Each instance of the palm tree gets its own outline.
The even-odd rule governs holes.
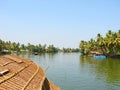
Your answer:
[[[110,29],[106,34],[105,38],[104,36],[103,38],[100,33],[98,34],[97,35],[97,39],[95,40],[91,39],[90,41],[86,42],[87,41],[82,41],[80,42],[80,46],[79,46],[81,50],[81,51],[84,55],[86,52],[93,51],[103,52],[105,55],[110,55],[108,56],[120,54],[120,30],[117,31],[119,32],[112,32]]]
[[[80,52],[84,55],[85,55],[89,54],[90,50],[90,46],[89,42],[87,42],[82,40],[80,43],[79,48],[80,48]]]

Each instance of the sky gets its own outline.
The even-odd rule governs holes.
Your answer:
[[[61,48],[65,47],[68,48],[75,48],[79,47],[79,44],[81,40],[85,40],[87,41],[91,39],[92,38],[96,38],[96,35],[99,33],[104,36],[107,31],[111,30],[115,32],[119,30],[120,28],[120,0],[0,0],[0,39],[4,40],[5,41],[20,42],[21,44],[25,44],[29,43],[34,44],[45,44],[49,45],[54,44],[54,46]]]

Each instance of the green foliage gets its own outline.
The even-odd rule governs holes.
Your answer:
[[[58,48],[54,47],[54,45],[49,45],[47,49],[47,52],[55,52],[53,53],[58,52]]]
[[[6,50],[10,52],[28,52],[32,53],[36,52],[40,53],[51,52],[49,53],[57,52],[61,49],[54,47],[54,45],[50,45],[47,47],[46,48],[46,44],[42,45],[41,44],[37,45],[35,45],[28,43],[28,45],[26,45],[18,43],[7,41],[6,42],[1,40],[0,41],[0,53]]]
[[[73,52],[79,52],[79,48],[74,48],[76,49],[72,48],[63,48],[62,51],[66,53],[67,51],[67,53],[70,52],[68,53]]]
[[[89,41],[81,41],[79,47],[81,49],[81,53],[84,54],[88,54],[92,51],[96,51],[101,52],[108,56],[115,55],[119,54],[120,52],[120,30],[117,32],[112,32],[110,29],[106,34],[106,35],[107,36],[103,37],[99,34],[98,34],[96,39],[92,39]]]
[[[36,53],[34,52],[41,53],[55,53],[60,51],[67,52],[67,53],[70,52],[79,52],[80,51],[79,48],[74,48],[76,49],[72,48],[64,48],[61,50],[53,45],[49,45],[48,48],[46,44],[42,45],[41,44],[35,45],[28,43],[27,45],[14,42],[8,41],[5,42],[5,41],[0,40],[0,53],[3,51],[9,51],[10,53],[14,53],[15,52],[16,53],[23,52]]]

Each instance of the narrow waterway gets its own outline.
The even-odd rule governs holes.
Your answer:
[[[81,58],[80,53],[57,53],[55,54],[43,54],[37,55],[21,54],[20,56],[25,58],[29,58],[44,69],[46,72],[47,77],[51,80],[58,86],[62,89],[60,90],[120,90],[120,59],[112,59],[98,60],[94,60],[93,57],[82,57]]]

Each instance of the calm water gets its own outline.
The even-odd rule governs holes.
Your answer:
[[[45,71],[46,69],[46,74],[48,78],[54,82],[55,84],[61,88],[61,90],[120,90],[120,60],[118,59],[113,59],[99,60],[95,60],[91,57],[82,57],[81,58],[80,53],[66,53],[68,54],[62,53],[59,53],[55,54],[47,54],[35,55],[19,55],[25,58],[29,58],[35,62],[37,64],[44,68]]]

